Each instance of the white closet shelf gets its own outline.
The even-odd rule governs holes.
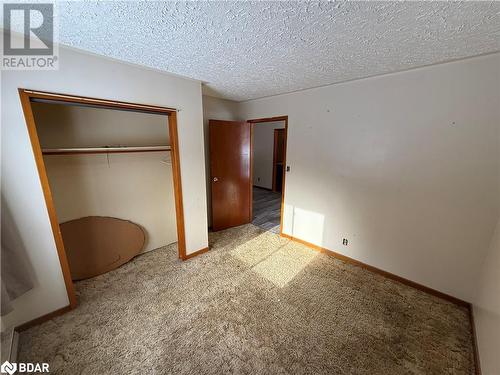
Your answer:
[[[72,148],[46,148],[42,149],[42,154],[48,155],[77,154],[88,154],[111,153],[119,153],[142,152],[147,152],[170,151],[172,146],[118,146],[114,147],[110,146],[108,147],[94,147]]]

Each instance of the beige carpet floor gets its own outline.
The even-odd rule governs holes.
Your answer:
[[[76,283],[79,305],[75,310],[21,333],[19,361],[49,362],[51,373],[64,374],[388,374],[474,374],[472,343],[468,314],[465,309],[365,270],[345,263],[250,225],[210,234],[210,252],[185,262],[178,261],[175,245],[144,254],[118,269],[92,279]]]

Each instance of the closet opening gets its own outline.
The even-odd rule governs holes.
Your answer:
[[[177,242],[178,258],[185,260],[186,256],[177,128],[177,111],[172,108],[18,89],[34,154],[71,308],[77,305],[73,281],[93,277],[119,267],[139,254]]]

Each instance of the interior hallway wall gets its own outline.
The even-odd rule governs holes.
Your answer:
[[[243,102],[239,106],[240,116],[246,119],[289,115],[287,163],[292,168],[286,177],[284,220],[284,233],[338,252],[363,262],[465,300],[472,301],[474,285],[471,281],[476,279],[498,218],[500,185],[498,175],[500,159],[500,53],[490,55],[271,97]],[[348,246],[341,245],[343,237],[349,240]]]
[[[209,130],[209,120],[213,119],[217,120],[236,121],[240,120],[237,110],[238,106],[238,103],[233,101],[227,100],[205,95],[203,95],[203,123],[205,146],[206,159],[205,162],[206,174],[207,208],[208,222],[211,226],[211,187],[210,164]]]
[[[272,189],[273,166],[274,150],[274,129],[283,129],[285,126],[283,121],[278,121],[276,122],[266,122],[253,124],[253,185],[256,186],[268,189]]]
[[[187,254],[208,247],[204,154],[202,99],[200,82],[171,75],[62,47],[59,50],[59,69],[52,71],[2,71],[1,91],[2,153],[1,163],[2,173],[2,192],[11,209],[12,217],[25,247],[31,264],[35,271],[36,285],[34,289],[14,301],[15,311],[2,318],[2,326],[18,325],[56,310],[68,305],[68,300],[53,236],[17,89],[22,88],[44,91],[171,107],[181,109],[177,116],[180,150],[180,159]]]
[[[44,159],[59,223],[87,216],[109,216],[131,221],[141,226],[146,234],[146,242],[143,251],[149,251],[177,241],[176,219],[172,169],[169,151],[158,152],[69,155],[45,155]],[[137,146],[170,145],[167,116],[136,112],[42,103],[32,103],[40,144],[46,148],[122,146]]]

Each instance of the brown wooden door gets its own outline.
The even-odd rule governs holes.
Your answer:
[[[251,124],[244,122],[209,120],[210,153],[211,191],[212,215],[212,227],[214,231],[228,228],[248,223],[252,221],[251,173]]]

